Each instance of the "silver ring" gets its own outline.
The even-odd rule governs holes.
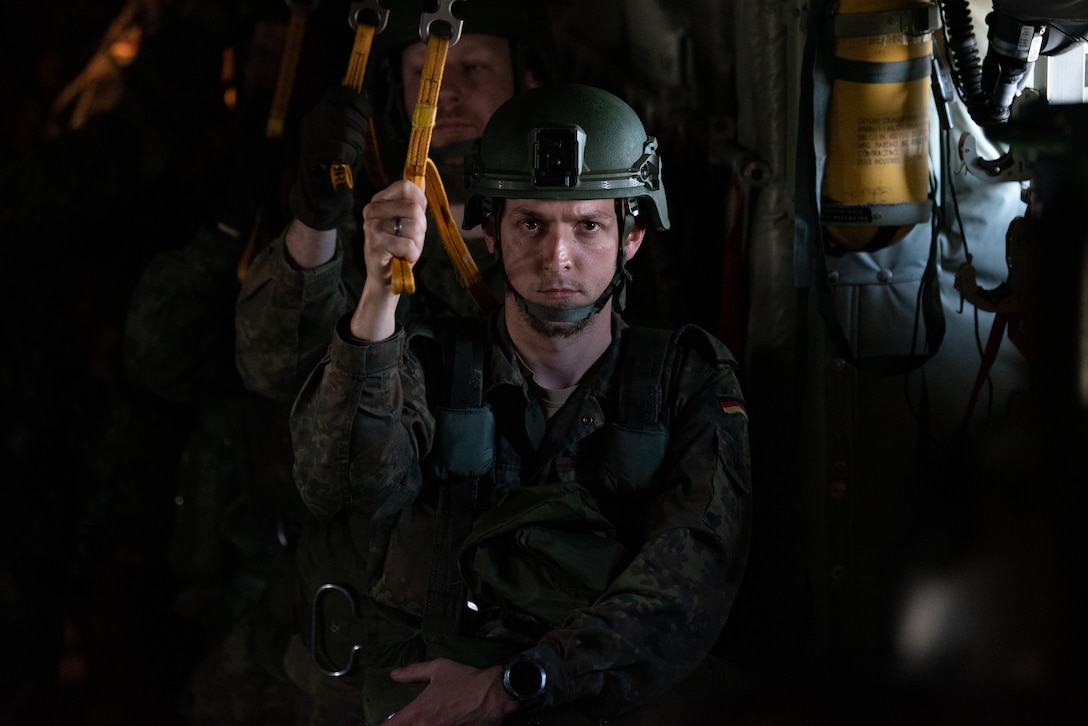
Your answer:
[[[394,223],[393,232],[394,236],[400,237],[402,233],[402,219],[399,217],[394,217]]]

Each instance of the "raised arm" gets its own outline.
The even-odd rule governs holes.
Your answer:
[[[363,211],[365,244],[364,249],[367,277],[358,305],[351,319],[350,328],[351,335],[359,340],[375,342],[391,337],[396,328],[395,312],[400,295],[392,290],[392,260],[396,257],[414,265],[421,254],[427,227],[426,214],[427,202],[423,191],[410,181],[400,180],[374,195]]]

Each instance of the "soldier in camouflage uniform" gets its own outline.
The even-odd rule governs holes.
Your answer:
[[[398,321],[390,269],[393,256],[415,263],[427,244],[426,200],[419,188],[403,180],[374,195],[364,210],[366,281],[357,307],[339,319],[331,348],[297,397],[291,423],[298,491],[318,521],[311,556],[310,590],[313,619],[302,634],[325,678],[359,690],[365,723],[459,724],[722,723],[727,685],[711,654],[732,607],[747,560],[752,515],[748,422],[732,354],[723,344],[693,325],[663,334],[656,347],[620,317],[628,260],[638,251],[647,229],[669,227],[656,141],[625,102],[593,86],[560,84],[524,92],[495,111],[472,157],[464,227],[481,226],[504,279],[504,305],[462,339],[450,331],[475,327],[452,319]],[[337,615],[323,605],[334,600],[346,604]],[[466,386],[478,395],[459,400]],[[659,347],[659,366],[647,362]]]
[[[336,318],[354,308],[365,278],[358,221],[361,205],[390,178],[400,178],[407,150],[411,114],[417,95],[424,46],[418,34],[424,3],[419,0],[382,0],[390,13],[386,26],[375,36],[362,94],[342,85],[329,89],[303,121],[297,176],[290,195],[291,223],[252,259],[237,298],[235,325],[236,364],[246,389],[267,401],[268,426],[286,428],[286,416],[274,406],[289,406],[308,373],[316,366],[332,338]],[[476,0],[457,10],[464,20],[461,38],[448,49],[437,121],[428,155],[438,166],[455,217],[463,205],[463,159],[494,109],[516,92],[551,79],[551,58],[539,30],[546,25],[542,4],[507,0]],[[404,297],[400,313],[477,315],[481,308],[461,285],[436,233],[426,255],[414,266],[417,293]],[[341,712],[357,713],[355,691],[330,683],[311,667],[309,655],[297,648],[287,653],[283,664],[310,697],[303,708],[309,722],[333,723]],[[309,585],[298,586],[295,571],[284,571],[274,581],[266,599],[275,605],[267,609],[283,617],[280,605],[289,594],[304,602]],[[352,164],[355,190],[335,191],[330,184],[329,162],[335,159]],[[312,537],[303,532],[299,541],[299,571],[311,573]],[[481,239],[465,239],[482,269],[490,263]],[[380,144],[377,149],[367,149],[365,128],[372,115]],[[303,602],[296,617],[285,616],[292,626],[307,619]],[[365,154],[378,153],[379,171],[366,164]],[[269,456],[270,467],[279,465],[283,457]],[[290,477],[290,461],[278,473]]]

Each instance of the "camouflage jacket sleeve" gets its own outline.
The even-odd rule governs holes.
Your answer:
[[[183,247],[162,252],[153,259],[143,271],[130,300],[124,331],[124,362],[126,375],[132,380],[171,400],[188,404],[198,404],[210,397],[234,391],[238,383],[234,362],[233,337],[234,306],[238,291],[236,270],[243,243],[210,227],[201,226],[192,240]]]
[[[391,338],[374,344],[355,341],[343,331],[348,317],[342,319],[327,354],[303,386],[293,408],[291,418],[292,439],[295,452],[295,482],[307,507],[319,518],[330,518],[346,507],[371,519],[389,518],[410,504],[421,489],[420,452],[429,450],[435,423],[427,408],[421,369],[404,356],[407,336],[402,327]]]
[[[285,245],[285,233],[281,233],[255,257],[242,284],[235,308],[235,362],[244,384],[250,390],[275,400],[290,401],[295,397],[303,381],[324,354],[331,339],[336,320],[355,305],[342,279],[344,263],[342,237],[334,258],[324,265],[310,269],[299,269],[289,261]]]

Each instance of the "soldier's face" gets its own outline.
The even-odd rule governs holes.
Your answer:
[[[619,232],[614,200],[534,200],[512,199],[505,202],[501,220],[502,255],[510,284],[526,299],[549,307],[572,308],[592,304],[610,283],[616,270]],[[639,250],[645,231],[637,226],[624,242],[626,255],[629,260]],[[488,244],[493,251],[495,237],[485,232]]]
[[[460,141],[471,141],[482,135],[484,127],[494,111],[515,92],[515,81],[509,41],[501,37],[479,34],[463,34],[458,42],[449,47],[441,81],[436,123],[432,131],[431,144],[438,147]],[[426,44],[416,43],[403,50],[401,67],[405,106],[410,116],[417,103],[426,53]]]

